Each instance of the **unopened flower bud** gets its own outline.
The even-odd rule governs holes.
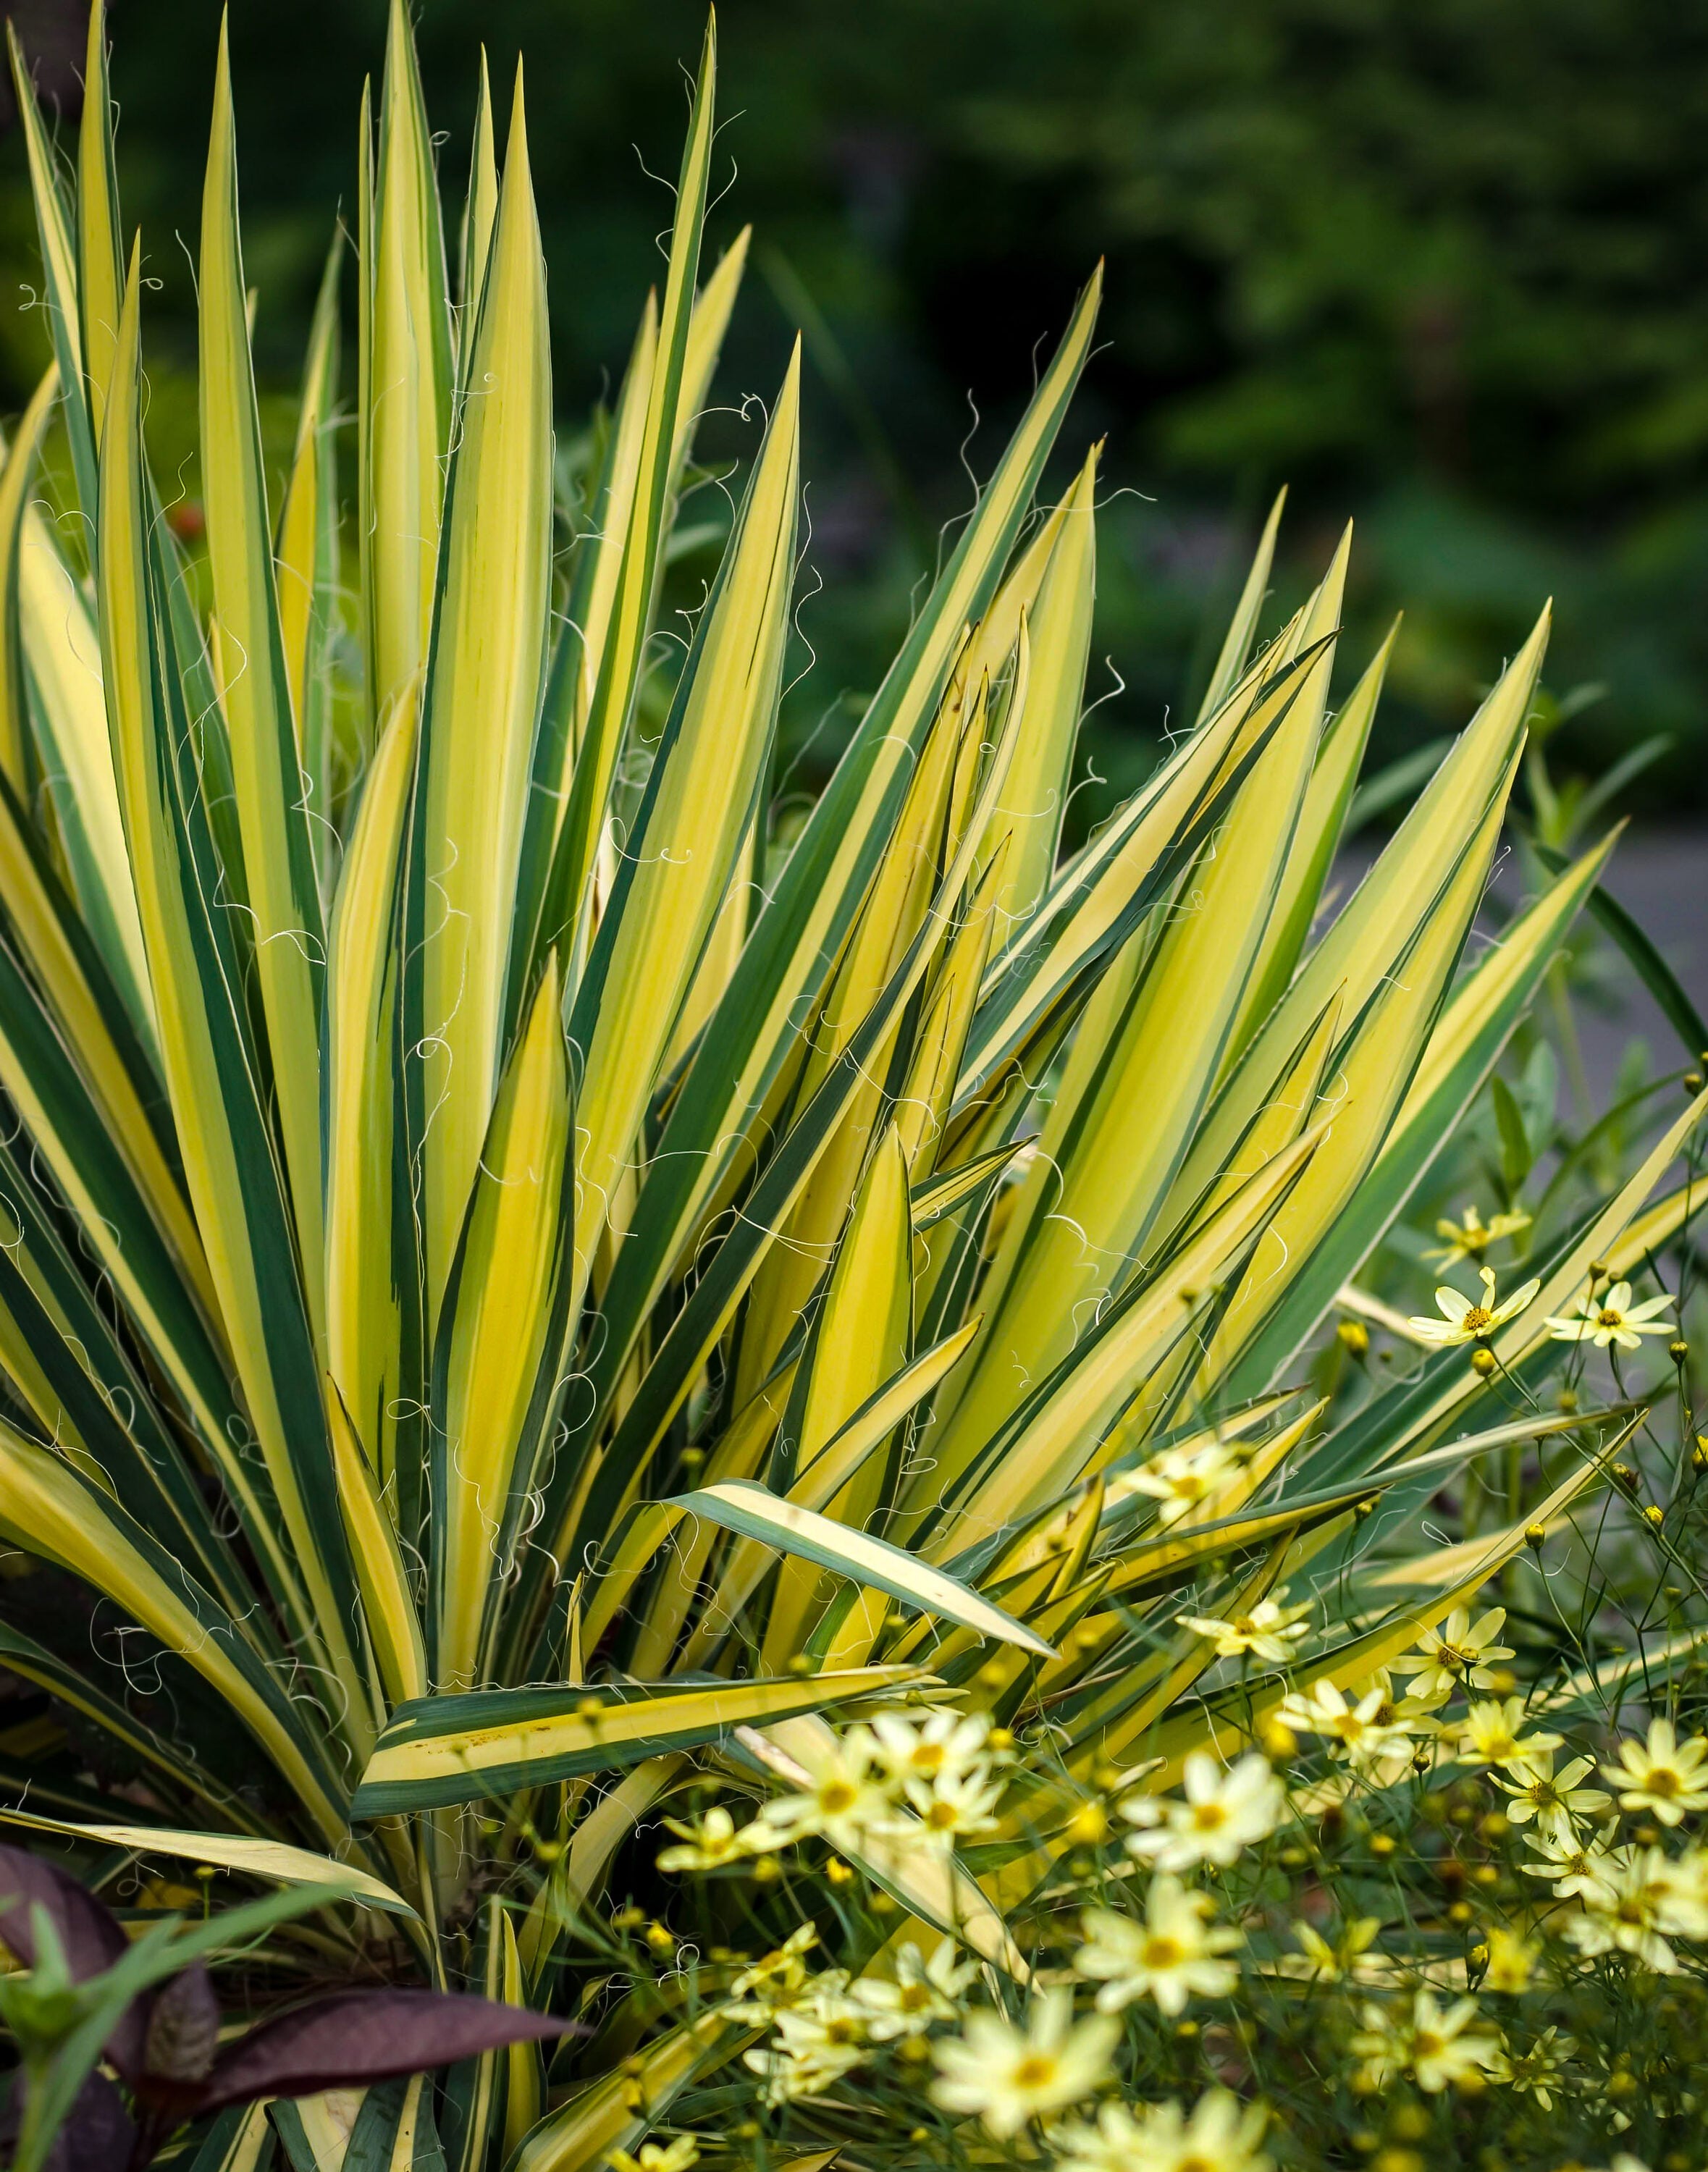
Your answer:
[[[1676,1365],[1683,1365],[1689,1355],[1689,1342],[1681,1336],[1672,1341],[1668,1345],[1668,1354]]]
[[[1478,1348],[1473,1353],[1470,1360],[1473,1371],[1481,1379],[1486,1380],[1497,1371],[1497,1361],[1493,1352],[1486,1348]]]
[[[1653,1528],[1660,1529],[1664,1520],[1664,1513],[1661,1507],[1656,1504],[1650,1504],[1642,1510],[1643,1519]]]
[[[1263,1752],[1274,1763],[1286,1763],[1297,1755],[1299,1745],[1296,1734],[1278,1718],[1270,1718],[1261,1728],[1259,1738]]]
[[[1367,1353],[1370,1347],[1370,1338],[1368,1330],[1362,1321],[1356,1319],[1345,1319],[1339,1322],[1336,1331],[1337,1337],[1343,1347],[1351,1356],[1361,1357]]]
[[[1524,1542],[1533,1551],[1539,1552],[1545,1541],[1547,1535],[1546,1527],[1539,1522],[1533,1522],[1527,1524],[1523,1534]]]

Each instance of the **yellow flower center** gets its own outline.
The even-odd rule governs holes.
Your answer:
[[[1047,2087],[1056,2078],[1057,2063],[1054,2057],[1039,2052],[1023,2056],[1017,2063],[1012,2074],[1014,2088],[1024,2091],[1039,2091]]]
[[[1154,1935],[1147,1938],[1142,1953],[1146,1966],[1153,1970],[1164,1970],[1178,1966],[1184,1957],[1184,1949],[1177,1941],[1166,1936]]]
[[[1624,1314],[1613,1308],[1604,1307],[1598,1313],[1598,1325],[1617,1330],[1623,1323]]]
[[[1227,1820],[1227,1812],[1221,1803],[1212,1800],[1194,1804],[1192,1818],[1194,1828],[1201,1832],[1212,1832],[1219,1830]]]
[[[931,1828],[940,1831],[951,1829],[957,1824],[958,1814],[955,1807],[952,1803],[938,1800],[933,1802],[927,1814],[926,1822]]]
[[[927,1986],[921,1983],[912,1983],[901,1987],[899,2001],[900,2007],[904,2012],[916,2013],[927,2009],[930,2003],[931,1994]]]
[[[851,1783],[845,1781],[834,1781],[827,1783],[819,1789],[818,1798],[820,1809],[827,1815],[838,1815],[845,1814],[853,1807],[857,1799],[857,1792]]]
[[[1425,2029],[1415,2032],[1413,2041],[1414,2061],[1420,2061],[1437,2056],[1445,2048],[1447,2040],[1437,2033]]]
[[[1473,1304],[1468,1308],[1463,1317],[1461,1324],[1464,1332],[1473,1336],[1480,1336],[1486,1333],[1493,1324],[1493,1314],[1488,1309]]]
[[[920,1742],[910,1753],[909,1761],[911,1769],[924,1775],[933,1776],[942,1768],[945,1755],[944,1745],[940,1741]]]
[[[1641,1927],[1646,1921],[1646,1910],[1641,1900],[1632,1898],[1623,1900],[1618,1904],[1615,1912],[1617,1920],[1622,1923]]]
[[[825,2024],[825,2036],[828,2042],[837,2045],[846,2045],[857,2040],[857,2030],[854,2022],[846,2018],[837,2017]]]
[[[1669,1798],[1680,1793],[1682,1785],[1681,1777],[1675,1770],[1663,1766],[1652,1766],[1643,1782],[1646,1792]]]

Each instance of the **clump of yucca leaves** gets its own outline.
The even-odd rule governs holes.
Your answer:
[[[18,66],[56,359],[13,438],[0,491],[0,1079],[16,1118],[2,1160],[0,1526],[12,1548],[0,1660],[53,1700],[28,1777],[37,1822],[78,1841],[328,1888],[325,1913],[272,1938],[272,1988],[359,1966],[551,2002],[562,1945],[636,1823],[753,1729],[787,1752],[820,1713],[943,1685],[1018,1730],[1045,1719],[1060,1782],[1033,1775],[981,1879],[900,1847],[865,1873],[1001,1969],[1023,1967],[1002,1922],[1045,1878],[1087,1773],[1247,1733],[1262,1719],[1175,1614],[1245,1608],[1313,1558],[1332,1574],[1340,1625],[1297,1680],[1364,1676],[1460,1602],[1593,1478],[1630,1418],[1538,1413],[1546,1313],[1668,1244],[1689,1211],[1684,1186],[1650,1204],[1701,1103],[1538,1257],[1539,1300],[1491,1339],[1492,1369],[1449,1350],[1335,1425],[1293,1386],[1299,1354],[1455,1131],[1598,876],[1604,845],[1550,882],[1474,962],[1463,955],[1505,815],[1546,634],[1538,624],[1355,895],[1312,940],[1389,648],[1330,707],[1345,546],[1299,614],[1251,661],[1275,534],[1270,523],[1197,721],[1134,799],[1058,867],[1093,597],[1095,451],[1053,508],[1034,503],[1093,330],[1095,280],[822,798],[785,852],[769,834],[766,793],[798,551],[798,364],[776,393],[717,575],[679,664],[653,637],[673,516],[743,266],[739,244],[701,281],[715,47],[701,61],[661,300],[649,303],[585,498],[556,503],[545,294],[518,83],[500,169],[484,82],[466,202],[448,247],[408,28],[400,4],[377,111],[362,113],[353,406],[341,407],[336,250],[322,293],[283,497],[268,505],[249,349],[229,74],[221,54],[198,266],[206,564],[185,565],[146,459],[140,256],[121,226],[99,8],[70,195]],[[439,2104],[454,2166],[578,2167],[633,2141],[718,2042],[654,2013],[640,2083],[614,2064],[546,2115],[532,2052],[457,2071]],[[1509,1523],[1444,1557],[1415,1530],[1421,1504],[1483,1451],[1547,1438],[1551,1475]],[[1134,1470],[1233,1443],[1203,1500],[1164,1527]],[[55,521],[30,497],[47,428],[63,428],[73,501]],[[661,729],[641,693],[674,674]]]

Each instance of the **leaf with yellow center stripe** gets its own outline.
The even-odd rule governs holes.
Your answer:
[[[653,614],[674,477],[674,461],[708,188],[717,77],[716,16],[708,21],[679,182],[666,283],[638,448],[628,523],[613,589],[609,628],[599,655],[585,727],[577,738],[568,801],[546,877],[537,927],[517,929],[532,967],[537,967],[547,948],[567,942],[577,961],[565,976],[572,981],[591,937],[589,888],[607,818],[611,785],[638,686]]]
[[[982,1293],[986,1326],[935,1447],[935,1483],[954,1484],[1013,1409],[1021,1382],[1039,1377],[1066,1357],[1082,1319],[1130,1277],[1208,1096],[1281,874],[1314,754],[1329,653],[1324,650],[1302,680],[1288,680],[1273,732],[1242,786],[1225,825],[1189,874],[1175,911],[1153,945],[1136,934],[1088,1006],[1032,1163]]]
[[[203,207],[199,265],[201,456],[209,559],[223,673],[219,691],[227,718],[244,882],[254,923],[255,960],[305,1295],[318,1336],[324,1331],[319,1050],[324,965],[324,933],[280,621],[239,237],[235,149],[228,40],[222,27]]]
[[[969,1586],[898,1546],[778,1497],[752,1481],[730,1481],[675,1497],[670,1505],[781,1551],[817,1564],[859,1584],[883,1591],[909,1605],[1046,1658],[1055,1657],[1050,1646]]]
[[[341,229],[329,249],[314,316],[299,407],[296,442],[278,525],[277,562],[281,638],[297,745],[312,815],[324,822],[330,810],[331,647],[339,628],[337,608],[340,554],[336,425],[339,354],[338,284],[344,252]]]
[[[302,1644],[339,1680],[344,1697],[342,1723],[357,1745],[364,1743],[373,1706],[347,1627],[354,1586],[336,1499],[313,1336],[297,1271],[295,1234],[260,1091],[241,973],[193,746],[141,438],[138,251],[132,258],[103,442],[98,576],[105,680],[132,868],[157,1007],[162,1059],[190,1196],[207,1251],[210,1276],[281,1517],[250,1526],[269,1582]],[[205,1414],[204,1433],[241,1498],[248,1486],[220,1410]]]
[[[0,1808],[0,1820],[31,1829],[91,1841],[141,1856],[151,1855],[199,1864],[208,1863],[280,1884],[326,1887],[330,1898],[344,1898],[388,1912],[412,1917],[416,1912],[406,1900],[383,1880],[352,1863],[276,1841],[226,1832],[188,1831],[169,1827],[70,1821]]]
[[[444,492],[444,462],[450,434],[452,384],[451,335],[435,168],[406,0],[391,0],[375,169],[365,95],[361,144],[364,185],[362,194],[358,509],[368,703],[375,721],[384,717],[426,660]]]
[[[383,1478],[392,1475],[402,1337],[392,1230],[397,979],[395,936],[398,877],[416,745],[416,680],[406,688],[376,749],[344,859],[331,920],[325,1056],[327,1366],[366,1449]]]
[[[568,1063],[560,1013],[561,992],[554,960],[543,978],[493,1111],[446,1294],[435,1352],[432,1401],[434,1470],[432,1676],[448,1688],[474,1680],[491,1598],[502,1587],[532,1471],[532,1457],[552,1409],[567,1328],[573,1196],[567,1167],[572,1141]]]
[[[419,1155],[428,1321],[436,1315],[485,1137],[501,1060],[503,998],[513,903],[541,675],[551,579],[551,390],[544,266],[529,170],[519,70],[498,207],[447,494],[444,547],[422,702],[421,772],[413,827],[403,984],[406,1046],[420,1053],[408,1066],[412,1151]]]
[[[381,1734],[352,1805],[352,1818],[372,1818],[505,1797],[522,1789],[590,1773],[621,1770],[666,1751],[712,1744],[741,1725],[756,1725],[853,1702],[892,1689],[914,1675],[910,1668],[874,1667],[814,1677],[744,1681],[712,1680],[661,1685],[616,1683],[594,1691],[548,1687],[479,1691],[428,1697],[400,1708]]]
[[[647,1211],[629,1234],[602,1300],[606,1338],[590,1369],[597,1404],[604,1406],[663,1288],[696,1236],[704,1205],[744,1152],[748,1112],[760,1105],[796,1045],[803,1005],[814,1001],[862,905],[968,625],[988,607],[1088,349],[1101,287],[1090,285],[1019,428],[956,549],[760,911],[670,1112],[646,1187]]]
[[[89,19],[82,110],[79,123],[77,232],[81,344],[93,436],[98,446],[112,372],[121,306],[123,266],[113,141],[104,0],[93,0]]]
[[[62,1463],[0,1421],[0,1534],[94,1585],[201,1675],[247,1726],[329,1842],[341,1843],[346,1831],[340,1791],[297,1711],[215,1602],[192,1581],[182,1564],[134,1525],[119,1508],[82,1483]]]
[[[44,128],[30,70],[9,14],[5,32],[18,113],[23,123],[26,155],[39,234],[47,315],[62,384],[67,393],[65,417],[78,501],[88,518],[93,512],[98,497],[94,444],[84,385],[81,309],[74,247],[58,180],[53,152]]]
[[[577,1246],[583,1276],[604,1220],[604,1204],[627,1164],[679,1013],[726,891],[739,877],[740,854],[765,785],[789,627],[798,489],[799,349],[792,358],[719,578],[699,626],[655,757],[647,790],[571,1012],[570,1037],[583,1054],[577,1105],[577,1172],[582,1196]]]

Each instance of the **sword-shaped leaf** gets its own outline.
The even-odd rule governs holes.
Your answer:
[[[805,1679],[654,1685],[617,1683],[598,1690],[538,1688],[479,1691],[427,1698],[399,1709],[380,1737],[352,1804],[352,1816],[359,1820],[503,1797],[518,1790],[595,1772],[622,1770],[665,1751],[712,1744],[734,1729],[860,1700],[910,1679],[908,1668],[876,1667]]]

